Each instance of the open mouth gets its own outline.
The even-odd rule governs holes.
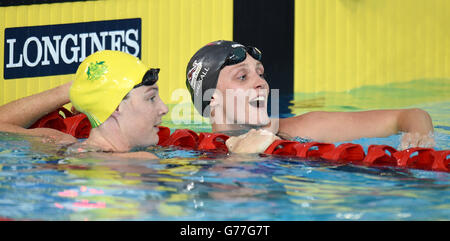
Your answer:
[[[264,96],[259,96],[255,98],[249,102],[250,105],[256,108],[258,108],[265,107],[266,99]]]

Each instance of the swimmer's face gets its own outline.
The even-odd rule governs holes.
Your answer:
[[[267,104],[269,88],[267,81],[264,78],[264,68],[261,62],[247,54],[246,59],[242,62],[234,65],[226,66],[220,71],[217,84],[216,91],[211,102],[212,114],[217,124],[241,124],[261,126],[269,123],[269,119],[267,111]],[[226,123],[220,123],[222,118]]]
[[[156,84],[149,86],[141,86],[130,91],[127,98],[122,101],[119,107],[120,116],[119,121],[121,130],[125,136],[127,136],[132,147],[145,147],[157,144],[159,139],[157,134],[159,130],[157,126],[161,124],[162,118],[168,111],[167,107],[159,96],[158,86]]]

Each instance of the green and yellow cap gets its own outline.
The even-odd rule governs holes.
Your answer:
[[[124,52],[108,50],[104,50],[95,53],[87,57],[80,65],[77,70],[75,78],[70,89],[70,99],[73,106],[79,111],[86,114],[93,128],[97,127],[101,124],[114,112],[128,92],[141,82],[148,69],[138,58]]]

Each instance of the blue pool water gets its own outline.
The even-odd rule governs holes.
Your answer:
[[[147,149],[159,155],[161,160],[111,160],[82,155],[68,157],[56,155],[56,146],[49,144],[43,144],[36,138],[0,133],[0,217],[23,220],[450,220],[450,173],[390,168],[375,168],[322,161],[309,161],[304,159],[264,155],[226,155],[167,148],[153,147]],[[368,100],[351,93],[332,94],[320,93],[314,96],[308,96],[290,100],[289,109],[281,114],[287,116],[313,110],[335,110],[350,109],[355,110],[378,107],[418,107],[428,111],[433,119],[437,149],[450,149],[450,100],[444,94],[436,99],[428,99],[422,95],[419,103],[413,103],[416,97],[407,101],[403,95],[396,106],[391,106],[396,97],[388,97],[386,106],[371,106],[369,101],[362,106],[347,103],[347,98],[360,98],[360,103]],[[362,139],[353,141],[366,147],[371,144],[387,144],[395,147],[399,145],[400,134],[385,138]],[[184,126],[199,131],[204,127],[188,125]],[[378,93],[376,88],[371,90],[374,94]],[[325,103],[332,98],[333,103]]]

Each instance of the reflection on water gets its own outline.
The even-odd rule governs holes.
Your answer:
[[[337,163],[266,155],[231,155],[208,153],[171,148],[152,147],[147,149],[159,156],[161,160],[117,160],[93,154],[83,154],[68,157],[55,154],[59,148],[51,143],[43,143],[40,139],[18,135],[0,133],[0,217],[4,217],[22,220],[450,220],[450,175],[445,173],[389,168],[374,168]],[[436,129],[438,148],[449,149],[450,137],[450,120],[449,99],[443,92],[447,87],[438,88],[431,84],[431,88],[437,93],[435,97],[427,96],[418,89],[415,93],[420,95],[409,99],[400,87],[386,96],[381,89],[371,87],[369,92],[363,88],[349,93],[321,93],[314,95],[296,95],[290,106],[292,113],[280,113],[286,115],[314,110],[353,110],[379,107],[373,104],[384,97],[396,100],[377,104],[389,107],[400,107],[413,106],[423,108],[430,112]],[[400,138],[396,135],[388,138],[375,138],[354,141],[365,146],[376,143],[397,146]]]
[[[445,173],[374,168],[339,164],[322,161],[315,161],[259,155],[223,155],[215,159],[206,153],[195,153],[196,157],[153,160],[119,160],[97,159],[89,157],[65,157],[40,153],[40,159],[37,154],[13,151],[4,152],[5,142],[1,140],[0,167],[0,216],[18,219],[59,220],[247,220],[324,220],[359,219],[366,220],[449,219],[449,176]],[[191,151],[176,150],[189,156],[195,155]],[[167,151],[161,148],[160,153]]]

